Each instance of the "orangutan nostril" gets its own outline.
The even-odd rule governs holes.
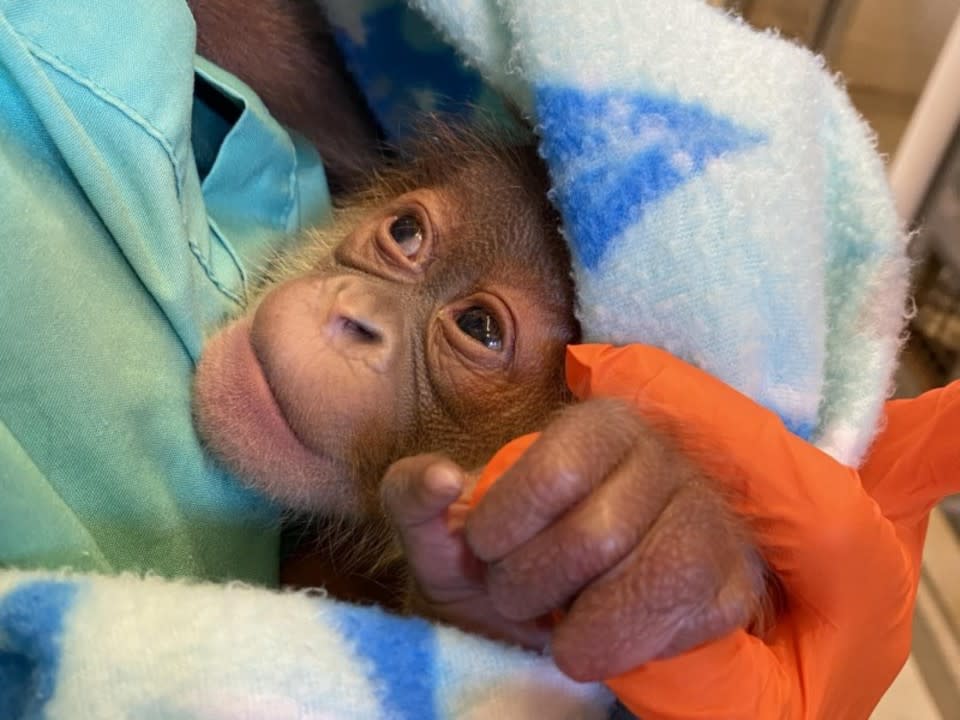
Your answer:
[[[355,319],[346,317],[341,317],[341,323],[344,331],[363,344],[378,344],[383,341],[383,336],[380,331],[371,325]]]

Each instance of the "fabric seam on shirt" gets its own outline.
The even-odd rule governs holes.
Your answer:
[[[287,200],[281,210],[269,213],[270,222],[281,226],[286,234],[303,228],[297,211],[296,227],[291,228],[293,214],[300,206],[294,190],[299,187],[297,180],[299,169],[297,145],[289,129],[275,121],[285,132],[282,138],[277,138],[284,146],[284,150],[288,151],[291,157],[291,168],[288,174]],[[227,132],[222,142],[222,146],[228,144],[246,118],[257,115],[246,96],[235,89],[224,85],[204,68],[194,65],[194,73],[215,86],[221,91],[240,103],[243,107],[240,116]],[[216,65],[202,56],[197,57],[212,65],[219,71],[233,77],[232,73]],[[212,166],[216,169],[219,159],[219,151],[218,158]]]
[[[236,266],[240,275],[241,283],[242,295],[239,295],[233,291],[225,288],[221,288],[223,293],[241,307],[245,307],[247,303],[247,279],[246,274],[240,261],[230,243],[226,241],[222,232],[213,217],[207,214],[207,222],[209,229],[225,252],[229,255],[232,261]]]
[[[207,277],[220,292],[235,302],[238,297],[218,279],[198,246],[189,236],[182,200],[183,169],[176,157],[169,139],[157,128],[134,109],[76,69],[57,55],[37,44],[35,40],[21,33],[16,31],[38,60],[48,65],[56,71],[91,91],[94,95],[126,116],[159,144],[167,156],[174,170],[176,195],[180,211],[181,230],[186,238],[189,249]],[[236,257],[230,253],[232,259],[236,262]]]
[[[48,479],[47,486],[74,519],[79,528],[88,539],[90,543],[97,552],[100,560],[113,571],[117,570],[90,531],[71,505],[67,502],[59,491]],[[19,437],[4,419],[0,417],[0,425],[13,439],[21,449],[39,474],[46,478],[47,476],[37,464],[33,456],[29,453]]]

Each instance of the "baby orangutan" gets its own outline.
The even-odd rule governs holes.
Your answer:
[[[273,260],[248,311],[210,339],[195,375],[195,418],[208,449],[239,477],[291,508],[321,515],[325,532],[373,543],[359,574],[376,576],[383,565],[408,565],[410,581],[392,588],[408,609],[490,635],[541,648],[549,637],[540,617],[557,607],[568,610],[550,639],[558,666],[577,679],[599,679],[701,642],[755,619],[763,586],[763,567],[708,479],[669,436],[623,402],[602,398],[572,405],[563,382],[564,347],[578,338],[569,260],[557,217],[546,199],[547,177],[533,148],[507,146],[468,132],[437,126],[407,156],[411,161],[383,170],[369,189],[344,205],[332,227],[307,232],[299,250]],[[457,528],[458,499],[470,489],[467,471],[481,467],[507,440],[534,430],[545,430],[539,442]],[[377,542],[392,525],[400,541]]]
[[[567,397],[561,381],[564,347],[577,337],[567,250],[555,230],[558,222],[541,191],[544,180],[524,152],[494,150],[494,146],[441,127],[416,152],[417,160],[402,171],[384,170],[373,187],[347,204],[332,227],[306,233],[300,250],[273,260],[250,311],[210,340],[197,373],[196,405],[199,428],[214,452],[231,468],[289,506],[352,515],[375,513],[379,507],[379,480],[392,461],[415,453],[442,452],[466,467],[480,465],[508,438],[540,427]]]

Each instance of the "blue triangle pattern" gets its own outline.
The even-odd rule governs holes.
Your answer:
[[[541,127],[541,148],[549,166],[554,187],[554,199],[563,217],[574,253],[587,269],[595,270],[611,241],[627,227],[637,222],[653,204],[701,173],[711,159],[760,144],[766,139],[763,134],[740,126],[700,105],[644,92],[608,91],[589,92],[567,87],[543,86],[536,89],[535,100]]]

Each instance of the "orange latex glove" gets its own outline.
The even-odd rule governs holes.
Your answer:
[[[941,497],[960,490],[960,444],[954,439],[960,426],[960,382],[913,400],[889,402],[885,426],[860,474],[791,434],[774,414],[710,376],[658,349],[637,345],[619,348],[603,345],[570,346],[567,358],[567,382],[577,397],[615,396],[641,403],[649,417],[651,405],[717,450],[718,469],[734,461],[741,473],[714,473],[727,484],[733,509],[747,520],[761,551],[786,590],[786,609],[764,640],[740,630],[676,657],[650,663],[607,682],[625,705],[645,720],[668,719],[867,718],[909,654],[912,616],[928,513]],[[473,494],[473,502],[536,440],[533,434],[506,445],[486,467]]]

